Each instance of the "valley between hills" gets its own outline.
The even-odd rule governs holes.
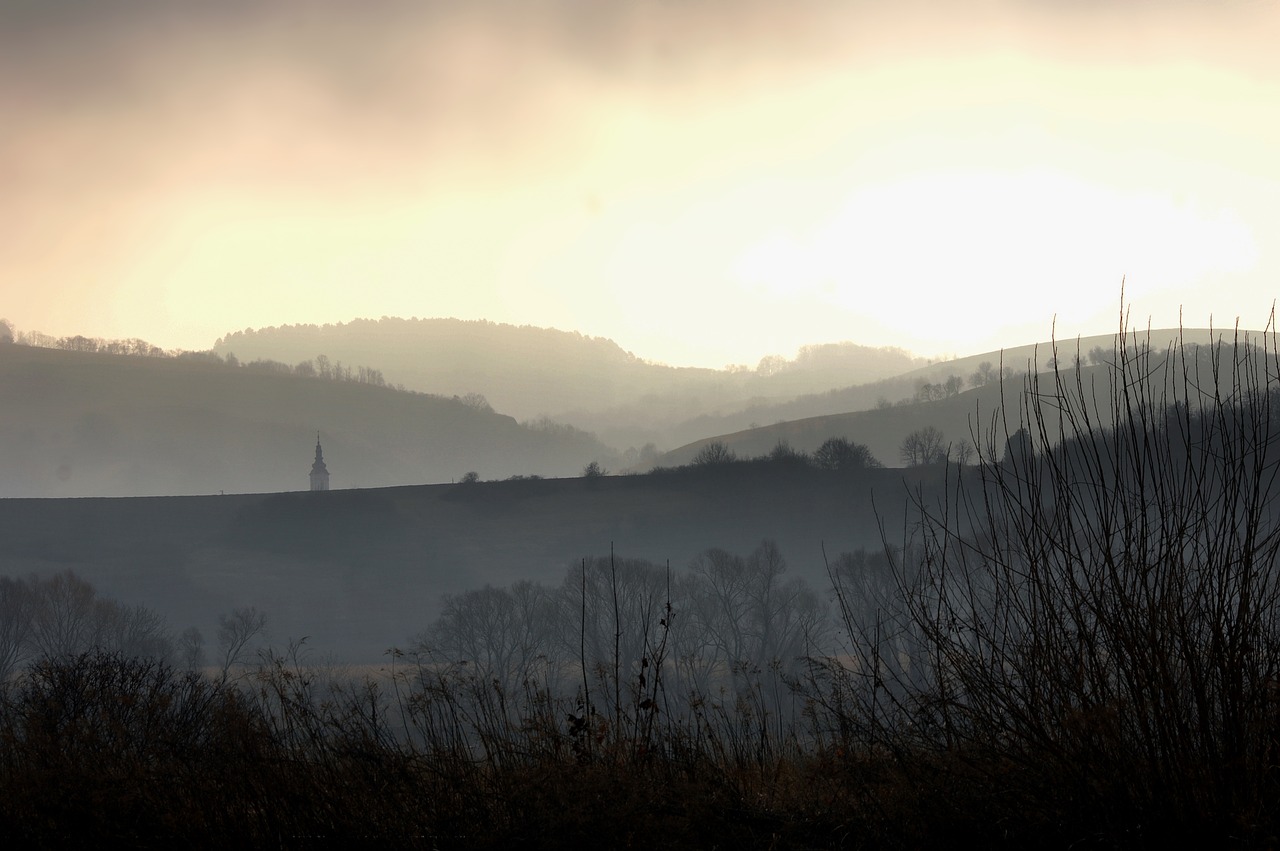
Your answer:
[[[680,569],[709,547],[745,553],[766,539],[777,543],[793,573],[817,589],[827,585],[827,557],[902,542],[911,500],[934,501],[946,492],[947,464],[995,428],[1004,393],[1019,393],[1026,373],[1053,355],[1048,343],[927,365],[897,350],[871,350],[849,344],[808,347],[795,360],[768,359],[754,370],[682,370],[648,363],[605,341],[557,331],[444,320],[386,320],[229,335],[210,352],[143,357],[15,343],[0,349],[0,570],[11,576],[72,570],[108,596],[155,609],[177,630],[191,625],[211,634],[218,614],[253,605],[268,615],[274,641],[306,637],[317,652],[343,661],[375,662],[388,647],[402,646],[436,616],[443,595],[526,580],[556,585],[579,560],[615,552]],[[816,469],[806,458],[833,436],[866,448],[873,466],[850,471]],[[906,434],[936,428],[946,452],[905,469],[899,450]],[[302,493],[317,431],[334,481],[328,493]],[[655,439],[620,449],[568,418],[576,411],[605,425],[605,435]],[[746,464],[700,465],[698,453],[712,443]],[[1085,356],[1113,339],[1080,340],[1081,374],[1106,374]],[[1143,340],[1153,348],[1167,346],[1174,332],[1158,332]],[[435,340],[412,358],[412,334]],[[1063,360],[1076,354],[1076,341],[1057,346]],[[771,420],[767,426],[739,427],[744,418]],[[1208,339],[1208,332],[1186,332],[1183,338]]]

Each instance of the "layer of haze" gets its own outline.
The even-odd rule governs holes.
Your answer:
[[[229,329],[369,316],[454,316],[582,330],[666,363],[718,366],[829,339],[902,346],[926,354],[965,353],[1044,338],[1055,314],[1060,336],[1114,331],[1122,276],[1134,314],[1159,326],[1204,323],[1263,325],[1280,279],[1280,62],[1273,57],[1280,16],[1274,3],[919,2],[492,0],[470,2],[175,0],[0,0],[0,313],[25,331],[148,339],[165,347],[206,348]]]

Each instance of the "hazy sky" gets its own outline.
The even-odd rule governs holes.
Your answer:
[[[0,312],[23,330],[143,337],[159,345],[206,349],[223,332],[253,326],[391,316],[451,316],[550,326],[610,337],[640,355],[673,363],[718,366],[834,339],[958,355],[1045,338],[1056,313],[1060,336],[1114,331],[1122,276],[1135,314],[1158,325],[1186,324],[1264,325],[1280,280],[1280,3],[1208,2],[715,0],[0,0]]]

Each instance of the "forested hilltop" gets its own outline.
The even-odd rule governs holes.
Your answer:
[[[603,442],[621,448],[653,442],[667,447],[691,440],[673,434],[672,427],[697,417],[736,411],[754,403],[786,401],[803,394],[818,393],[898,375],[927,363],[899,348],[874,348],[847,342],[805,346],[791,359],[775,355],[764,357],[755,367],[731,366],[721,370],[670,366],[645,360],[607,339],[553,329],[453,319],[405,319],[382,317],[321,326],[296,325],[235,332],[217,340],[213,351],[245,360],[264,358],[293,363],[324,353],[335,360],[376,365],[390,383],[444,395],[481,393],[495,409],[524,420],[548,415],[597,434]]]
[[[611,453],[590,435],[570,427],[547,422],[525,425],[492,410],[480,399],[414,393],[385,386],[377,369],[330,367],[327,381],[308,359],[309,370],[268,362],[237,365],[210,354],[170,357],[123,355],[9,344],[0,347],[0,497],[173,495],[304,490],[319,431],[336,489],[453,481],[473,469],[487,475],[574,475],[593,458],[607,463]]]

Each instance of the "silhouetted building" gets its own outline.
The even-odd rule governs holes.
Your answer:
[[[329,491],[329,474],[323,457],[319,434],[317,434],[317,442],[315,452],[315,457],[310,474],[310,491]]]

